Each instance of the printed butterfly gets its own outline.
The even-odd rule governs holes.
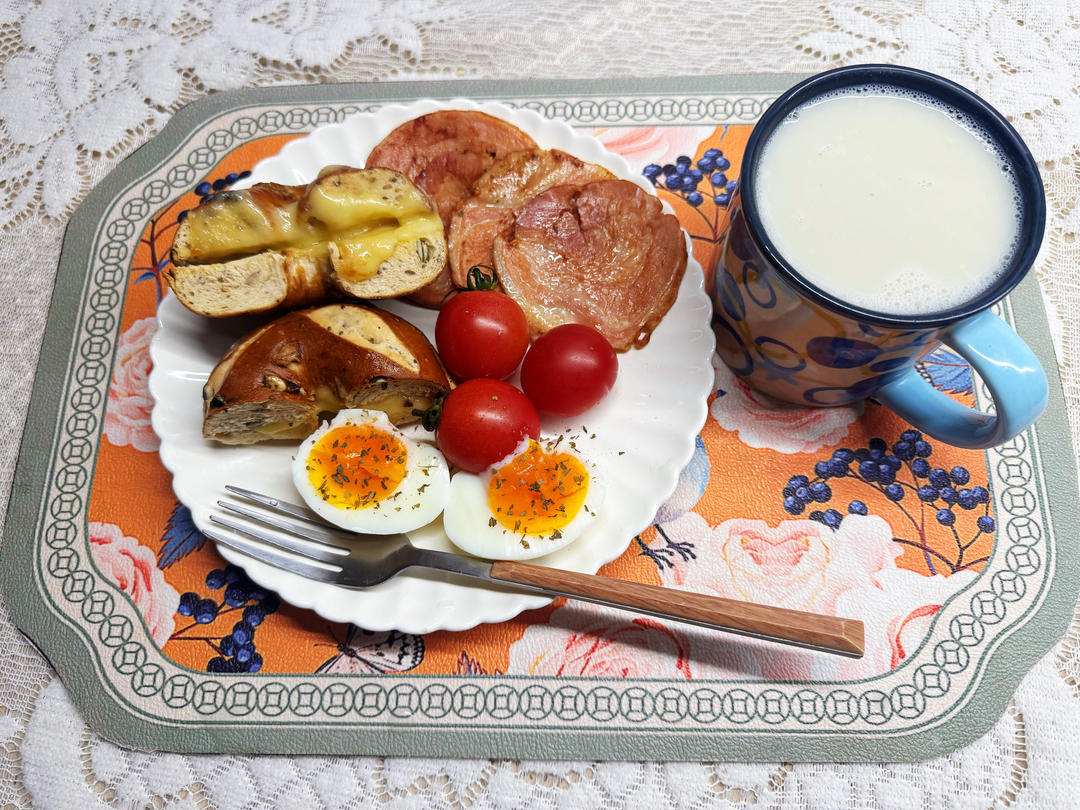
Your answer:
[[[420,664],[424,655],[424,642],[422,636],[391,631],[369,632],[350,624],[343,642],[338,642],[332,631],[338,652],[318,667],[315,674],[384,674],[411,670]],[[334,646],[317,644],[316,646]]]
[[[971,369],[964,359],[944,346],[939,346],[916,365],[920,374],[929,382],[943,392],[953,394],[971,394],[973,386]]]

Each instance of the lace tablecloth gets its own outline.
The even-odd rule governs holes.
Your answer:
[[[1074,317],[1080,294],[1080,1],[971,3],[951,0],[885,4],[757,2],[744,4],[548,1],[536,10],[487,0],[453,3],[312,0],[306,3],[115,0],[97,3],[7,1],[0,6],[0,267],[6,292],[0,299],[0,367],[9,381],[0,413],[0,513],[6,508],[23,424],[65,222],[76,205],[126,154],[153,136],[181,105],[205,93],[247,86],[311,82],[459,78],[612,77],[749,72],[812,72],[836,65],[870,61],[899,62],[940,72],[979,92],[1005,113],[1029,143],[1047,182],[1049,217],[1044,249],[1036,267],[1056,340],[1070,423],[1080,428],[1080,326]],[[1023,681],[1004,716],[985,737],[945,758],[909,765],[877,765],[436,761],[368,758],[295,758],[145,754],[121,750],[90,732],[46,662],[18,634],[0,602],[0,801],[3,807],[263,807],[633,807],[644,806],[1073,807],[1080,778],[1080,620]]]

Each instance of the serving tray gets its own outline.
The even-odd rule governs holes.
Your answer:
[[[223,563],[174,497],[149,424],[148,355],[175,219],[207,192],[231,186],[259,160],[318,126],[383,104],[425,97],[489,99],[530,108],[594,135],[637,168],[706,162],[696,188],[660,189],[692,237],[696,258],[706,270],[714,265],[729,213],[726,195],[750,127],[773,97],[798,79],[791,76],[737,76],[654,81],[530,83],[457,82],[313,86],[249,90],[211,96],[188,106],[87,196],[66,234],[0,554],[0,584],[15,621],[49,658],[90,725],[105,737],[129,746],[175,751],[373,754],[400,756],[827,761],[916,760],[950,751],[991,728],[1024,673],[1064,631],[1080,587],[1076,472],[1046,319],[1033,277],[999,307],[1039,355],[1051,379],[1050,406],[1040,422],[1006,445],[981,453],[930,443],[927,461],[973,495],[953,504],[887,499],[880,486],[834,464],[837,449],[897,458],[896,481],[921,485],[901,443],[917,441],[898,418],[871,402],[860,408],[779,411],[762,405],[719,364],[707,419],[675,493],[602,574],[861,618],[867,623],[868,655],[857,661],[772,646],[561,600],[497,625],[417,635],[335,625],[278,600]],[[929,356],[921,369],[937,387],[969,403],[986,401],[980,382],[943,348]],[[813,496],[798,515],[784,510],[785,488],[806,485]]]

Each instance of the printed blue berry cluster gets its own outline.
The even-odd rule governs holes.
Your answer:
[[[678,156],[673,164],[662,165],[650,164],[644,168],[643,175],[655,186],[660,186],[681,197],[688,204],[696,208],[710,197],[716,206],[724,208],[729,205],[737,184],[737,180],[730,180],[726,173],[732,166],[720,149],[709,148],[695,164],[689,156]]]
[[[199,197],[200,204],[210,199],[217,193],[227,189],[240,180],[250,176],[251,172],[246,170],[238,173],[229,173],[223,177],[210,181],[204,181],[197,185],[194,190]],[[184,210],[177,215],[177,222],[183,222],[190,210]]]
[[[263,661],[255,646],[256,628],[262,624],[267,615],[274,613],[279,609],[279,596],[253,583],[239,566],[228,565],[224,568],[211,570],[206,577],[206,585],[213,591],[223,591],[220,602],[212,597],[201,597],[197,592],[187,592],[181,595],[177,612],[182,616],[193,618],[195,623],[175,632],[172,638],[205,641],[219,654],[207,662],[207,671],[214,673],[254,673],[261,669]],[[185,636],[186,632],[200,625],[210,625],[221,615],[242,611],[240,620],[234,624],[230,633],[221,637],[209,636]]]
[[[919,543],[898,537],[893,540],[922,548],[931,571],[937,571],[931,557],[955,571],[986,560],[964,561],[964,553],[980,536],[994,532],[996,522],[989,514],[990,492],[984,485],[969,486],[972,474],[964,466],[955,466],[948,470],[932,465],[933,446],[918,430],[908,429],[891,446],[881,437],[872,438],[865,447],[853,450],[846,448],[835,450],[830,459],[818,461],[814,467],[814,477],[799,474],[791,477],[782,491],[784,509],[793,516],[802,515],[810,506],[829,504],[833,498],[833,489],[829,482],[844,479],[861,483],[880,492],[906,516],[920,535]],[[958,552],[956,559],[951,560],[926,546],[924,527],[911,512],[917,505],[932,510],[933,519],[942,526],[949,528],[955,539]],[[812,509],[806,517],[835,529],[839,528],[845,516],[837,508]],[[975,519],[975,535],[968,541],[961,540],[957,527],[958,514],[965,512],[982,511]],[[847,504],[846,514],[867,515],[869,510],[865,501],[854,499]]]

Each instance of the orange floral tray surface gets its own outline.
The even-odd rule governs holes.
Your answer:
[[[1061,447],[1060,394],[1040,425],[992,452],[959,450],[923,436],[876,403],[833,409],[778,408],[764,402],[714,359],[716,381],[693,457],[672,496],[602,575],[861,619],[866,623],[866,655],[848,659],[756,642],[563,600],[500,624],[420,636],[334,624],[282,602],[223,561],[173,494],[150,423],[149,348],[177,221],[205,195],[231,186],[261,159],[317,126],[402,95],[388,86],[327,98],[328,88],[293,88],[276,99],[240,94],[215,98],[184,112],[125,178],[110,178],[76,249],[69,231],[64,260],[83,275],[67,366],[52,370],[66,381],[49,434],[26,441],[42,441],[40,491],[20,496],[39,542],[16,561],[36,585],[18,596],[5,558],[6,594],[17,620],[53,660],[68,686],[77,673],[93,682],[74,694],[115,707],[88,712],[108,736],[158,748],[469,756],[818,758],[807,744],[818,735],[830,739],[828,759],[917,758],[960,744],[995,720],[1009,693],[989,683],[1001,666],[1018,676],[1052,641],[1076,574],[1063,574],[1055,539],[1071,516],[1076,487],[1069,451],[1053,453],[1057,482],[1046,482],[1047,434]],[[499,100],[570,120],[652,179],[690,234],[701,267],[717,263],[745,140],[757,115],[782,86],[760,77],[756,85],[705,92],[611,93],[579,84],[557,97],[540,86],[455,86],[461,94],[497,88]],[[964,362],[943,346],[925,357],[920,370],[935,386],[970,405],[985,399]],[[1045,318],[1028,288],[1000,308],[1030,343],[1045,342]],[[94,650],[93,663],[69,664],[83,635]],[[53,620],[70,627],[64,639],[44,636]],[[1028,644],[1005,664],[999,647]],[[486,728],[485,743],[468,734]]]

